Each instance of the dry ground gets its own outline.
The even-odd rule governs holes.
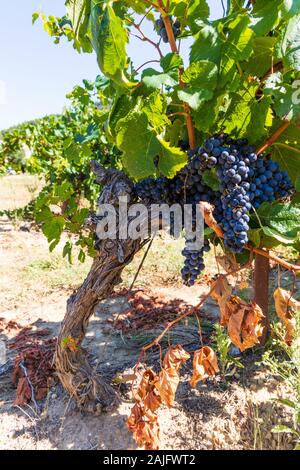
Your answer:
[[[174,409],[160,409],[159,419],[162,432],[161,449],[289,449],[293,447],[291,437],[273,434],[271,430],[275,423],[291,423],[291,416],[283,408],[271,399],[289,393],[285,384],[273,378],[263,367],[256,364],[259,359],[259,352],[244,354],[245,367],[225,382],[217,378],[200,385],[193,391],[188,384],[191,373],[191,361],[184,366]],[[14,224],[3,217],[0,222],[0,317],[16,320],[23,325],[33,325],[38,328],[49,328],[53,337],[57,334],[60,322],[64,316],[66,301],[71,292],[80,285],[90,266],[90,262],[76,263],[71,266],[60,256],[60,247],[50,255],[45,239],[39,231],[22,232],[22,223]],[[46,399],[39,403],[40,409],[36,410],[32,404],[17,408],[13,406],[15,391],[10,379],[11,367],[0,375],[0,449],[133,449],[135,445],[126,427],[126,420],[132,405],[129,387],[124,386],[120,389],[121,403],[116,411],[98,417],[81,414],[59,384],[53,385]],[[126,307],[127,297],[119,296],[100,304],[91,320],[85,344],[89,350],[95,367],[109,379],[124,371],[130,373],[142,346],[148,343],[161,331],[162,325],[158,325],[146,332],[140,330],[123,334],[108,327],[115,318]],[[182,241],[170,242],[159,238],[154,244],[135,286],[155,295],[160,294],[171,300],[177,297],[192,305],[198,303],[199,299],[208,289],[206,278],[196,287],[189,289],[180,284],[179,271],[182,259],[180,253]],[[13,188],[14,199],[13,208],[27,203],[32,194],[31,189],[37,180],[18,176],[0,179],[0,210],[9,208],[8,187]],[[188,351],[199,348],[198,326],[194,319],[188,319],[167,336],[165,343],[181,343]],[[202,328],[210,331],[219,311],[211,300],[202,313],[206,318]],[[141,259],[141,254],[126,270],[121,288],[129,286]],[[149,365],[159,364],[158,351],[154,351],[146,357]],[[11,352],[7,359],[14,360]],[[10,338],[4,337],[5,343]]]

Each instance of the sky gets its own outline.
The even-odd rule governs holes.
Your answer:
[[[99,73],[95,54],[78,54],[64,38],[59,45],[53,44],[53,39],[46,34],[40,21],[32,25],[32,13],[41,10],[47,14],[61,16],[65,13],[64,0],[0,0],[1,11],[0,22],[0,129],[4,129],[22,122],[44,116],[53,113],[60,113],[68,103],[66,94],[71,91],[76,84],[80,84],[83,78],[93,80]],[[135,65],[139,66],[147,60],[155,59],[155,49],[133,37],[127,49]],[[222,15],[221,0],[207,0],[211,7],[211,16],[215,18]],[[186,62],[188,55],[189,43],[181,51]]]

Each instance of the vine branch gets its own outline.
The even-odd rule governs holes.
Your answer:
[[[245,249],[253,253],[260,255],[269,259],[273,261],[277,264],[283,266],[284,268],[293,272],[300,272],[300,265],[294,265],[280,258],[274,254],[270,254],[267,250],[260,248],[253,247],[249,245],[245,245]],[[222,230],[217,223],[212,214],[212,206],[208,203],[203,202],[199,204],[201,209],[203,212],[204,219],[206,224],[214,231],[219,238],[224,238],[224,234]]]
[[[167,33],[168,39],[170,46],[172,52],[178,54],[178,50],[170,19],[168,15],[168,8],[164,8],[162,0],[158,0],[159,8],[160,13],[161,13],[165,28]],[[186,123],[190,148],[192,149],[196,147],[196,143],[194,127],[190,111],[190,108],[187,103],[184,103],[184,110],[186,114]],[[179,68],[180,80],[180,87],[184,87],[181,77],[183,72],[183,68]]]
[[[145,35],[141,28],[139,24],[137,24],[129,18],[125,18],[131,25],[137,29],[141,35],[141,37],[137,35],[132,34],[142,41],[148,42],[149,43],[158,51],[160,58],[163,58],[163,55],[158,43],[156,43],[149,38],[149,37]]]
[[[168,323],[166,327],[162,332],[156,339],[146,346],[142,348],[142,353],[145,353],[145,351],[158,344],[166,333],[177,323],[188,316],[193,313],[197,313],[197,311],[206,301],[211,295],[215,288],[213,285],[208,292],[199,303],[190,310],[186,312],[174,320]],[[239,267],[227,273],[219,275],[219,278],[226,278],[235,274],[244,269],[246,269],[249,263]]]
[[[282,124],[274,133],[265,143],[258,151],[257,154],[259,155],[262,153],[274,143],[286,129],[290,126],[291,123],[292,122],[287,119],[285,119]]]

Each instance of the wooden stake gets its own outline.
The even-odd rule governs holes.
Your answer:
[[[260,340],[260,345],[265,345],[267,339],[269,334],[270,329],[269,312],[269,282],[270,266],[269,259],[256,253],[255,261],[254,278],[254,301],[259,305],[262,310],[264,317],[262,321],[264,328],[262,336]]]

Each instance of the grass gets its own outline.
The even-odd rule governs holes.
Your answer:
[[[49,252],[47,241],[41,232],[23,232],[11,229],[18,226],[17,221],[5,222],[0,220],[0,234],[3,240],[1,245],[0,258],[0,302],[2,309],[17,308],[57,291],[74,289],[81,284],[88,272],[91,264],[91,259],[87,259],[83,264],[77,261],[74,253],[74,262],[71,266],[61,254],[66,235],[62,236],[62,241],[53,253]],[[173,239],[161,232],[155,239],[134,286],[150,288],[154,286],[181,285],[180,271],[183,264],[183,259],[181,252],[184,245],[184,238]],[[18,208],[27,204],[43,186],[38,177],[27,175],[1,176],[0,187],[0,210]],[[125,269],[123,273],[123,287],[129,287],[138,269],[147,246],[137,254],[132,262]],[[212,253],[207,256],[212,258]],[[209,259],[207,266],[211,264]]]
[[[63,259],[59,252],[51,253],[47,256],[38,258],[33,260],[23,267],[21,274],[24,283],[33,283],[35,284],[41,282],[46,289],[49,290],[64,288],[75,288],[80,284],[88,272],[91,262],[87,261],[84,263],[74,261],[72,265],[64,258]]]
[[[178,282],[180,278],[180,272],[183,262],[183,257],[181,254],[184,244],[183,238],[175,239],[171,239],[163,234],[157,236],[154,241],[145,261],[140,272],[136,283],[136,287],[151,287],[151,283],[171,283]],[[123,284],[127,287],[130,285],[141,262],[144,254],[147,248],[147,246],[137,254],[132,262],[125,268],[123,278]]]
[[[43,185],[42,180],[38,176],[34,175],[20,174],[21,175],[8,176],[10,175],[0,177],[0,210],[11,210],[21,208],[25,206],[33,199],[37,196]]]

